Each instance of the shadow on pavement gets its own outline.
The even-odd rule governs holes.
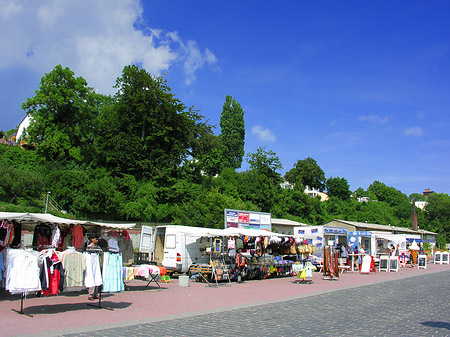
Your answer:
[[[88,303],[66,303],[68,304],[39,305],[27,307],[22,308],[24,313],[30,315],[39,315],[56,314],[65,312],[69,312],[85,310],[101,310],[103,309],[92,306],[89,306]],[[103,308],[120,309],[128,308],[133,303],[127,302],[118,302],[102,301],[101,305]],[[98,302],[90,302],[90,304],[96,305],[99,303]],[[20,305],[16,308],[12,307],[12,309],[20,310]]]
[[[442,322],[426,321],[428,322],[423,322],[419,324],[421,324],[430,327],[437,328],[441,328],[450,330],[450,323],[446,322]]]

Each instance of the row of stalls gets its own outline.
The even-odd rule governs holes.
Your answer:
[[[113,293],[122,292],[126,286],[124,279],[144,276],[146,280],[154,278],[154,274],[160,271],[154,266],[148,268],[154,268],[149,270],[140,266],[133,267],[134,248],[128,230],[134,227],[135,223],[105,223],[61,218],[49,214],[0,212],[0,287],[11,294],[21,294],[20,310],[14,310],[23,315],[23,300],[27,295],[46,296],[59,295],[65,292],[89,292],[89,300],[93,301],[98,299],[97,307],[102,308],[101,301],[101,293]]]
[[[263,279],[273,277],[289,276],[296,272],[296,265],[300,264],[309,259],[310,255],[317,249],[302,239],[263,230],[232,227],[224,229],[217,229],[169,225],[171,226],[159,226],[154,229],[142,227],[140,251],[148,251],[154,263],[166,267],[169,272],[186,273],[193,279],[201,281],[232,281],[240,279]]]
[[[316,246],[317,256],[322,256],[324,247],[328,246],[339,247],[343,245],[349,247],[353,251],[362,249],[365,253],[374,257],[390,253],[393,246],[401,252],[406,252],[410,244],[414,241],[418,243],[422,242],[420,234],[395,234],[384,231],[350,231],[344,227],[318,226],[309,226],[307,227],[294,227],[295,236],[302,237],[310,244]]]

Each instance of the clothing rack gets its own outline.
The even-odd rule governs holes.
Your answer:
[[[99,298],[98,304],[87,303],[88,306],[92,306],[92,307],[100,309],[104,309],[112,311],[114,310],[113,308],[105,307],[102,306],[102,290],[103,286],[101,285],[100,284],[99,289],[98,300]],[[100,248],[87,247],[85,251],[86,253],[103,254],[103,250]]]
[[[19,314],[28,316],[29,317],[33,317],[33,315],[25,313],[23,310],[23,302],[24,296],[25,298],[23,291],[21,294],[21,298],[20,311],[15,309],[11,309],[11,311],[13,311]]]

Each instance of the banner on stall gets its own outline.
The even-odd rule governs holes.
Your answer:
[[[224,209],[224,218],[225,228],[233,227],[237,228],[256,229],[261,229],[270,231],[272,230],[271,223],[271,213],[256,212],[250,211],[237,210],[229,209]]]

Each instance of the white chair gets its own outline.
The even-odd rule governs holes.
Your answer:
[[[436,252],[434,256],[434,264],[442,264],[442,253],[440,252]]]

